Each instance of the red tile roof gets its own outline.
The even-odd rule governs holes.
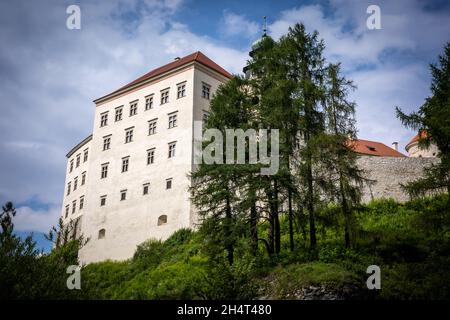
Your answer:
[[[420,133],[420,137],[419,134],[417,134],[412,138],[406,146],[405,149],[408,150],[408,147],[413,143],[419,141],[419,139],[423,139],[427,138],[427,132],[426,130],[422,130]],[[431,137],[430,138],[431,140]]]
[[[192,62],[197,62],[211,69],[228,78],[232,78],[232,75],[201,52],[197,51],[184,57],[152,70],[115,91],[102,97],[95,100],[94,102],[102,99],[106,97],[114,95],[144,81],[161,75],[167,72]]]
[[[352,140],[348,142],[349,146],[357,153],[367,155],[375,156],[396,157],[405,157],[405,155],[391,148],[380,142],[371,141],[367,140],[358,139],[356,140]]]

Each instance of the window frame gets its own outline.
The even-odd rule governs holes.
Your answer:
[[[137,115],[138,103],[139,99],[132,101],[129,103],[129,117],[131,117]]]
[[[101,179],[106,179],[108,175],[108,172],[109,162],[101,164]]]
[[[160,92],[160,105],[163,105],[169,103],[169,99],[170,87],[168,88],[162,89]]]
[[[133,141],[134,131],[134,127],[135,126],[124,129],[125,133],[125,144],[128,143],[134,142]]]
[[[168,159],[174,158],[176,155],[176,147],[177,141],[173,141],[168,143]]]
[[[157,133],[157,122],[158,118],[153,118],[155,119],[148,120],[148,136],[153,135]]]
[[[122,157],[121,173],[128,172],[130,160],[130,156],[125,156],[127,157]]]
[[[120,191],[120,201],[124,201],[127,200],[127,189],[124,189]]]
[[[183,82],[177,84],[177,99],[180,99],[186,97],[186,85],[187,81],[183,81]],[[181,96],[180,94],[181,92]]]
[[[173,185],[173,178],[171,177],[172,178],[167,178],[166,181],[166,190],[171,190]]]
[[[207,99],[205,100],[210,100],[211,98],[211,85],[208,84],[204,82],[202,82],[202,98]],[[205,90],[206,89],[208,90]]]
[[[115,122],[121,121],[123,118],[123,105],[120,106],[115,108]]]
[[[106,203],[107,195],[102,195],[104,196],[100,196],[100,207],[106,206]]]
[[[175,112],[168,113],[168,129],[170,129],[174,128],[178,126],[178,111],[173,111]]]
[[[147,149],[147,165],[154,164],[155,157],[155,153],[156,149],[154,146],[153,148]],[[148,160],[152,159],[151,160],[151,161]]]
[[[144,183],[143,186],[143,195],[149,195],[149,193],[150,183]]]
[[[108,125],[107,122],[108,124],[108,115],[109,111],[107,111],[100,114],[100,127],[104,127]]]
[[[150,94],[150,95],[145,96],[145,111],[147,111],[153,109],[154,99],[154,94]]]

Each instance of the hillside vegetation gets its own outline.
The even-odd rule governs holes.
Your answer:
[[[256,258],[248,255],[245,240],[237,245],[235,262],[231,267],[227,264],[223,253],[224,262],[212,262],[208,260],[207,247],[201,230],[197,232],[185,229],[179,230],[164,242],[149,240],[138,247],[133,258],[124,262],[106,262],[90,264],[82,270],[82,298],[97,299],[216,299],[220,298],[319,299],[450,299],[450,213],[446,207],[447,195],[441,195],[436,197],[419,199],[403,204],[390,200],[376,200],[361,208],[357,215],[357,243],[351,248],[344,248],[341,231],[333,228],[333,207],[324,208],[319,215],[317,252],[311,252],[302,236],[296,238],[296,249],[293,253],[285,250],[278,256],[268,259],[262,245]],[[381,268],[381,290],[376,292],[366,289],[367,267],[376,264]],[[282,238],[282,247],[289,247],[289,238]],[[282,219],[282,228],[287,228],[287,220]],[[265,225],[259,227],[263,233]]]

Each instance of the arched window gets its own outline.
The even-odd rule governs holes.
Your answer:
[[[162,215],[158,217],[158,220],[157,225],[159,226],[167,223],[167,215]]]
[[[100,229],[98,233],[98,239],[101,239],[105,238],[105,233],[106,233],[105,229]]]

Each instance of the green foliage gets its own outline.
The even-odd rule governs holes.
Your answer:
[[[408,115],[402,112],[400,108],[396,107],[397,115],[405,126],[418,131],[419,137],[419,146],[424,147],[429,146],[431,142],[436,145],[439,151],[438,156],[441,162],[423,170],[425,175],[421,178],[409,183],[405,185],[405,189],[413,196],[421,196],[430,192],[444,190],[450,193],[450,42],[448,42],[444,49],[444,54],[439,57],[439,64],[431,64],[430,67],[432,79],[431,86],[431,96],[427,98],[419,110]],[[447,205],[450,207],[450,200]]]
[[[345,284],[358,284],[358,280],[356,276],[338,264],[318,262],[312,262],[301,264],[292,264],[286,267],[277,267],[263,280],[268,282],[262,284],[266,295],[273,299],[293,299],[295,292],[302,288],[319,285],[336,289],[342,288]]]

